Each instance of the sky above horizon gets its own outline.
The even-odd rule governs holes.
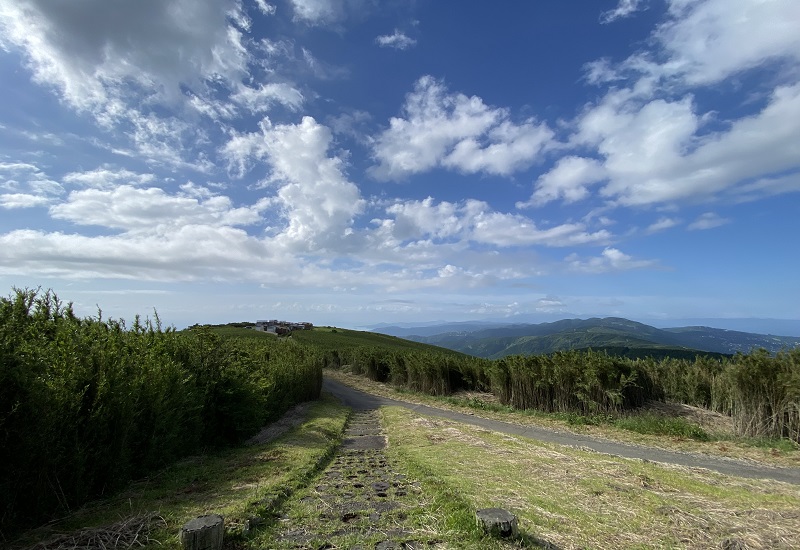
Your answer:
[[[750,317],[800,320],[800,245],[800,3],[795,0],[543,0],[535,2],[448,2],[421,0],[0,0],[0,285],[8,296],[14,287],[52,289],[82,315],[124,317],[158,315],[169,326],[276,318],[351,327],[380,323],[498,319],[542,321],[569,316],[619,316],[639,320]]]

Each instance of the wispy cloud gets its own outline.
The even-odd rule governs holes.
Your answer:
[[[713,212],[708,212],[701,215],[694,221],[687,226],[687,230],[706,230],[711,229],[725,225],[731,222],[731,219],[724,218]]]
[[[587,273],[603,273],[615,271],[622,271],[654,267],[658,265],[658,260],[637,260],[616,248],[608,247],[603,250],[600,256],[590,258],[586,259],[582,259],[576,254],[569,255],[565,260],[570,270]]]
[[[381,35],[376,38],[376,42],[379,46],[392,48],[400,50],[405,50],[416,45],[417,40],[408,36],[396,28],[393,33],[389,35]]]
[[[611,23],[619,19],[625,18],[630,16],[638,11],[641,11],[644,7],[646,0],[619,0],[618,5],[613,9],[602,13],[600,19],[601,23],[606,24]]]
[[[277,12],[277,7],[273,4],[266,2],[266,0],[255,0],[256,5],[260,12],[265,15],[273,15]]]
[[[648,234],[652,234],[660,232],[669,229],[678,225],[681,223],[681,219],[666,217],[661,217],[655,222],[647,227],[648,228],[644,231]]]

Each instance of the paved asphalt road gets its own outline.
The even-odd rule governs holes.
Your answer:
[[[596,439],[582,435],[555,431],[544,428],[518,425],[447,410],[395,400],[362,392],[326,377],[323,382],[323,389],[340,399],[344,404],[358,410],[365,410],[377,408],[381,406],[398,406],[407,408],[423,415],[440,417],[481,427],[488,430],[535,439],[541,441],[591,450],[621,457],[709,469],[723,474],[754,479],[770,479],[800,485],[800,468],[777,468],[753,464],[745,461],[713,457],[697,454],[669,451]]]

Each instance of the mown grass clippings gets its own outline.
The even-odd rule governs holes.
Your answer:
[[[390,438],[390,448],[461,498],[469,509],[502,507],[517,515],[521,533],[544,544],[560,548],[719,548],[724,540],[741,540],[750,548],[800,548],[800,488],[778,482],[740,479],[702,470],[630,460],[505,435],[442,419],[427,418],[401,408],[384,408],[384,418]]]
[[[50,538],[56,533],[70,533],[109,525],[128,517],[155,510],[164,521],[162,525],[150,532],[147,547],[175,550],[180,548],[178,533],[181,526],[194,517],[209,513],[219,513],[225,518],[226,538],[235,541],[242,539],[241,534],[246,527],[263,523],[287,496],[302,487],[330,457],[339,443],[349,410],[331,397],[324,397],[308,406],[306,421],[268,444],[244,446],[212,454],[190,457],[158,472],[149,478],[134,483],[113,498],[92,503],[58,522],[26,533],[12,547],[27,547]]]
[[[395,438],[393,433],[395,421],[390,419],[385,425],[389,426],[390,444],[387,452],[403,465],[408,475],[418,480],[421,490],[426,496],[427,523],[432,531],[436,532],[444,548],[484,549],[525,548],[550,548],[548,542],[528,533],[521,532],[517,538],[505,540],[498,540],[486,534],[478,523],[475,513],[478,507],[460,491],[458,485],[452,483],[415,454],[412,448]],[[387,414],[391,415],[390,409],[383,408],[382,417],[387,419]],[[430,443],[434,445],[441,439],[433,438]]]

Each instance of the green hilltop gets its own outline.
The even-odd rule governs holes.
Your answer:
[[[370,347],[381,348],[388,352],[399,352],[414,351],[443,353],[451,355],[463,355],[463,353],[432,344],[425,343],[374,332],[362,331],[333,327],[315,327],[309,330],[296,330],[291,333],[291,338],[300,343],[306,344],[324,352],[331,351],[347,351],[360,348]],[[276,338],[276,335],[248,328],[246,323],[230,323],[222,325],[210,325],[210,328],[221,336],[243,338]]]

